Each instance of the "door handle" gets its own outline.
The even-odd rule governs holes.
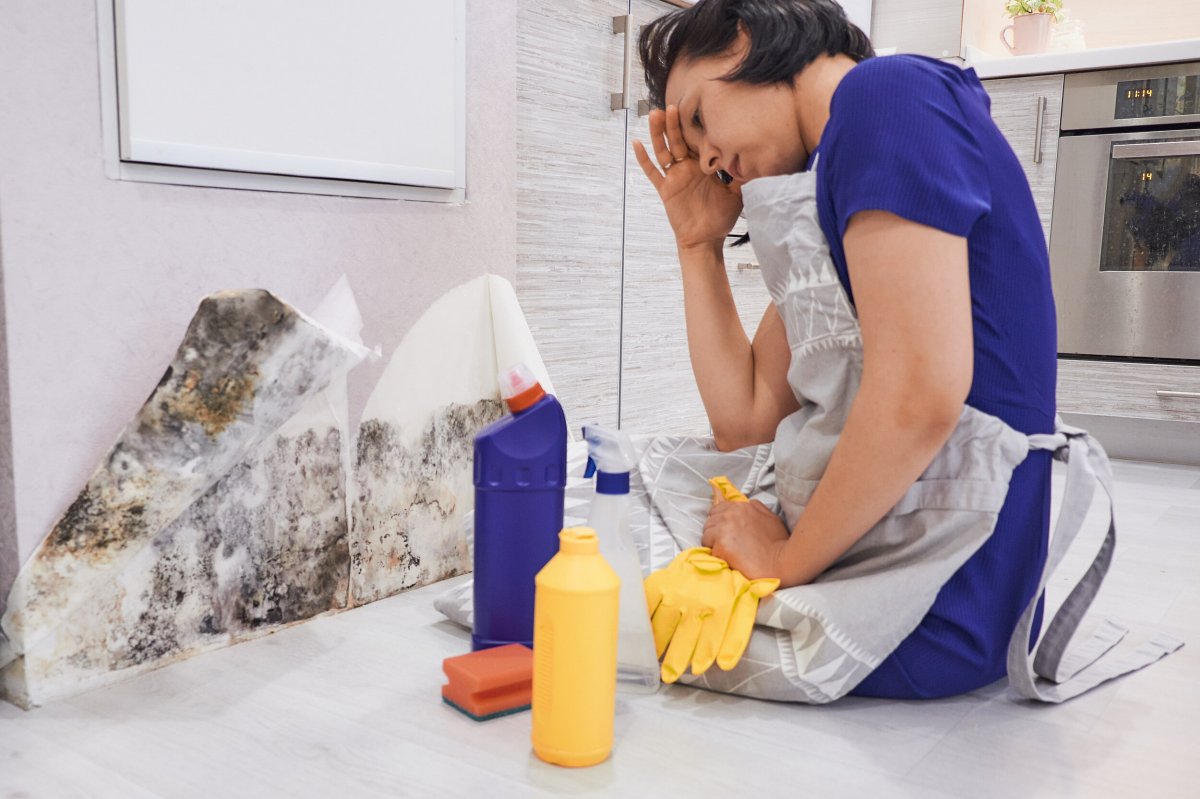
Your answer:
[[[1156,394],[1158,398],[1163,399],[1173,398],[1174,399],[1195,399],[1200,400],[1200,392],[1193,392],[1166,390],[1157,390]]]
[[[1112,147],[1112,159],[1125,159],[1159,157],[1188,156],[1200,155],[1200,140],[1193,140],[1165,141],[1142,143],[1114,143]]]
[[[1043,121],[1046,105],[1046,96],[1038,96],[1036,104],[1036,121],[1034,135],[1034,141],[1033,164],[1041,164],[1042,158]]]
[[[632,68],[633,48],[633,18],[631,14],[612,17],[612,30],[614,35],[619,34],[624,34],[623,69],[621,91],[612,93],[610,105],[612,111],[629,109]]]

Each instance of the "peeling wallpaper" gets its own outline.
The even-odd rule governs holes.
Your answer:
[[[374,601],[396,592],[470,571],[472,555],[464,518],[473,505],[473,440],[478,431],[504,414],[497,377],[499,370],[520,362],[527,365],[548,392],[554,390],[511,284],[492,275],[456,287],[430,306],[393,353],[366,405],[358,433],[352,510],[350,587],[351,605]]]
[[[268,288],[300,307],[311,307],[341,273],[347,274],[365,320],[362,338],[390,352],[425,308],[455,285],[488,272],[512,279],[515,273],[516,1],[467,3],[467,203],[459,205],[243,191],[112,181],[103,176],[95,0],[6,2],[0,38],[0,200],[0,253],[8,363],[13,483],[15,529],[0,524],[0,596],[12,578],[10,551],[24,562],[69,505],[171,359],[180,327],[201,297],[216,290],[257,286]],[[379,379],[384,364],[365,364],[349,376],[350,428],[357,426],[367,394]],[[0,465],[0,503],[5,499]]]
[[[26,653],[23,668],[26,684],[12,697],[23,704],[37,704],[89,689],[211,649],[234,643],[347,605],[348,551],[341,431],[333,424],[316,426],[298,435],[276,434],[232,470],[140,552],[111,580],[101,584],[53,635]]]
[[[414,446],[407,443],[397,426],[378,419],[365,420],[358,432],[355,472],[359,490],[354,507],[351,558],[352,604],[368,603],[408,588],[441,580],[471,571],[470,549],[462,519],[467,506],[473,505],[472,459],[474,435],[504,414],[499,398],[488,398],[471,405],[452,405],[435,414]]]
[[[509,281],[487,274],[452,289],[427,308],[396,348],[368,401],[356,437],[347,423],[346,373],[370,354],[356,339],[361,322],[347,283],[341,280],[310,318],[264,290],[220,291],[201,302],[169,368],[77,497],[19,573],[0,627],[0,697],[30,708],[325,613],[376,600],[470,570],[471,547],[467,515],[472,505],[472,443],[479,430],[505,413],[499,397],[498,365],[526,364],[547,390],[554,391]]]

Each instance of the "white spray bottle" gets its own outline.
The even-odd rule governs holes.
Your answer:
[[[629,475],[636,466],[636,458],[632,443],[625,433],[596,424],[589,424],[582,430],[589,449],[589,459],[585,477],[596,476],[596,491],[587,525],[597,532],[601,553],[621,580],[619,615],[617,667],[618,691],[655,692],[660,685],[660,673],[643,585],[642,570],[629,525],[630,506]]]

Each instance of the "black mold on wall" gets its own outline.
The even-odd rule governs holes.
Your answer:
[[[177,658],[208,644],[251,637],[265,629],[281,626],[346,606],[349,562],[340,430],[309,431],[295,437],[276,436],[230,472],[153,541],[149,569],[136,573],[134,560],[120,578],[121,584],[137,586],[132,593],[114,586],[109,597],[99,597],[93,609],[101,612],[68,660],[78,667],[107,672]],[[131,619],[129,608],[138,609]]]
[[[409,587],[440,580],[465,572],[469,566],[458,553],[465,550],[465,536],[461,528],[461,514],[473,501],[473,496],[464,497],[447,489],[470,478],[474,440],[477,432],[503,415],[503,403],[497,398],[488,398],[471,405],[452,404],[433,416],[412,448],[405,445],[393,424],[376,419],[367,419],[360,425],[355,465],[358,488],[351,549],[352,591],[354,604],[375,600]],[[451,537],[430,547],[416,547],[410,537],[416,528]],[[418,550],[434,552],[434,558],[422,557]]]
[[[312,382],[298,384],[295,373],[261,384],[259,363],[296,334],[299,317],[293,309],[265,290],[222,292],[202,300],[173,359],[156,388],[104,462],[52,530],[36,557],[52,560],[66,553],[102,564],[129,545],[162,528],[158,506],[171,504],[172,495],[188,496],[190,485],[172,472],[183,452],[200,459],[217,446],[214,442],[235,423],[252,412],[255,401],[272,401],[279,390],[305,392]],[[317,349],[328,350],[328,344],[321,344],[302,365],[285,362],[282,368],[310,368],[328,356]]]
[[[257,543],[246,543],[242,557],[254,564],[252,580],[258,587],[244,590],[238,613],[258,626],[311,615],[313,605],[327,608],[326,597],[340,587],[343,605],[348,578],[328,576],[340,564],[347,575],[345,500],[339,500],[340,545],[328,543],[322,529],[328,522],[312,523],[312,507],[328,505],[333,494],[344,497],[340,457],[321,467],[328,442],[300,437],[289,442],[288,464],[256,450],[335,376],[362,356],[267,291],[251,289],[215,293],[202,301],[160,382],[16,579],[19,607],[11,608],[3,623],[22,651],[28,651],[72,618],[75,609],[123,573],[129,562],[144,563],[151,538],[191,518],[196,525],[219,524],[222,536],[252,541],[279,518],[295,527],[289,535],[309,549],[292,564],[273,555],[261,561]],[[292,472],[257,484],[296,494],[286,502],[251,503],[240,512],[213,496],[236,497],[241,473],[248,468]],[[138,658],[152,659],[173,648],[162,624],[155,626],[156,609],[137,622],[156,643],[134,646]],[[304,585],[283,585],[295,573]],[[207,629],[230,629],[214,619]],[[336,489],[325,485],[335,473]]]

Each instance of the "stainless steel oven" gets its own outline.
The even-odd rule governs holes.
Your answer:
[[[1145,360],[1200,361],[1200,62],[1067,75],[1064,87],[1062,122],[1051,229],[1050,257],[1059,321],[1059,350],[1062,354]]]

